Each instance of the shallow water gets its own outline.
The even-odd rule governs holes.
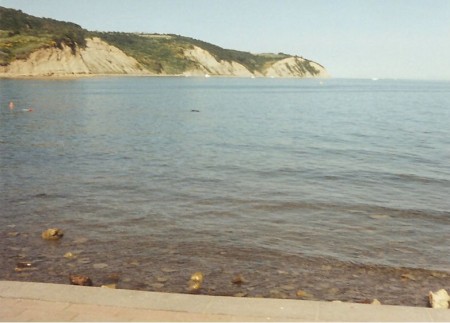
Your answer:
[[[394,296],[382,295],[387,302],[402,303],[398,292],[406,288],[426,290],[443,282],[449,287],[450,233],[450,82],[340,80],[224,79],[123,77],[55,81],[33,80],[0,80],[0,232],[4,237],[0,252],[7,264],[0,269],[0,278],[66,282],[68,273],[80,271],[95,277],[99,282],[108,280],[108,275],[118,273],[123,288],[184,292],[190,273],[204,271],[209,282],[201,292],[213,294],[244,294],[268,297],[295,297],[296,289],[308,289],[316,298],[331,299],[338,295],[347,299],[360,300],[372,297],[361,286],[390,286],[398,291]],[[40,233],[48,227],[59,227],[65,230],[65,237],[57,243],[41,242]],[[38,270],[14,272],[15,263],[23,260],[34,262]],[[238,287],[229,282],[234,272],[248,276],[249,283]],[[402,278],[402,266],[415,271],[416,280]],[[68,250],[79,255],[70,261],[62,257]],[[16,103],[13,113],[7,109],[9,99]],[[424,300],[416,294],[413,304],[418,305]],[[34,112],[19,111],[33,106]],[[337,271],[330,275],[329,265]],[[354,278],[361,271],[364,278]]]

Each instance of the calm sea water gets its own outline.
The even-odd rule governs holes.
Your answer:
[[[217,266],[216,250],[242,250],[244,259],[262,251],[281,257],[299,255],[359,264],[369,264],[442,270],[449,271],[450,264],[450,82],[378,80],[323,80],[208,78],[132,78],[122,77],[50,81],[42,80],[0,80],[0,225],[4,233],[15,231],[30,237],[28,243],[38,244],[40,231],[48,227],[60,227],[66,231],[65,240],[88,239],[82,250],[92,255],[115,254],[109,259],[149,259],[160,250],[170,250],[171,257],[180,259],[198,247],[203,257],[195,256],[201,266]],[[28,247],[15,243],[31,254],[36,247]],[[7,108],[11,99],[17,108],[12,112]],[[12,252],[3,246],[4,256]],[[20,111],[31,106],[34,112]]]

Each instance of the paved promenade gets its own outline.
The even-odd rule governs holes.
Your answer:
[[[0,321],[192,321],[326,321],[395,321],[450,322],[450,310],[439,310],[427,308],[326,302],[251,298],[243,298],[163,293],[76,286],[56,284],[0,281]]]

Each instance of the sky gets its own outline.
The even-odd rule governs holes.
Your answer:
[[[302,56],[317,62],[325,67],[332,77],[347,78],[377,78],[450,80],[450,0],[125,0],[0,0],[0,6],[18,9],[35,16],[74,22],[89,30],[160,33],[170,33],[196,38],[222,47],[256,53],[279,52]]]

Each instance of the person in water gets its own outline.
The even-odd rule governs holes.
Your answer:
[[[10,101],[9,104],[9,109],[10,111],[14,110],[15,106],[14,102],[12,101]],[[30,107],[26,109],[22,109],[21,111],[26,112],[32,112],[34,111],[32,107]]]

